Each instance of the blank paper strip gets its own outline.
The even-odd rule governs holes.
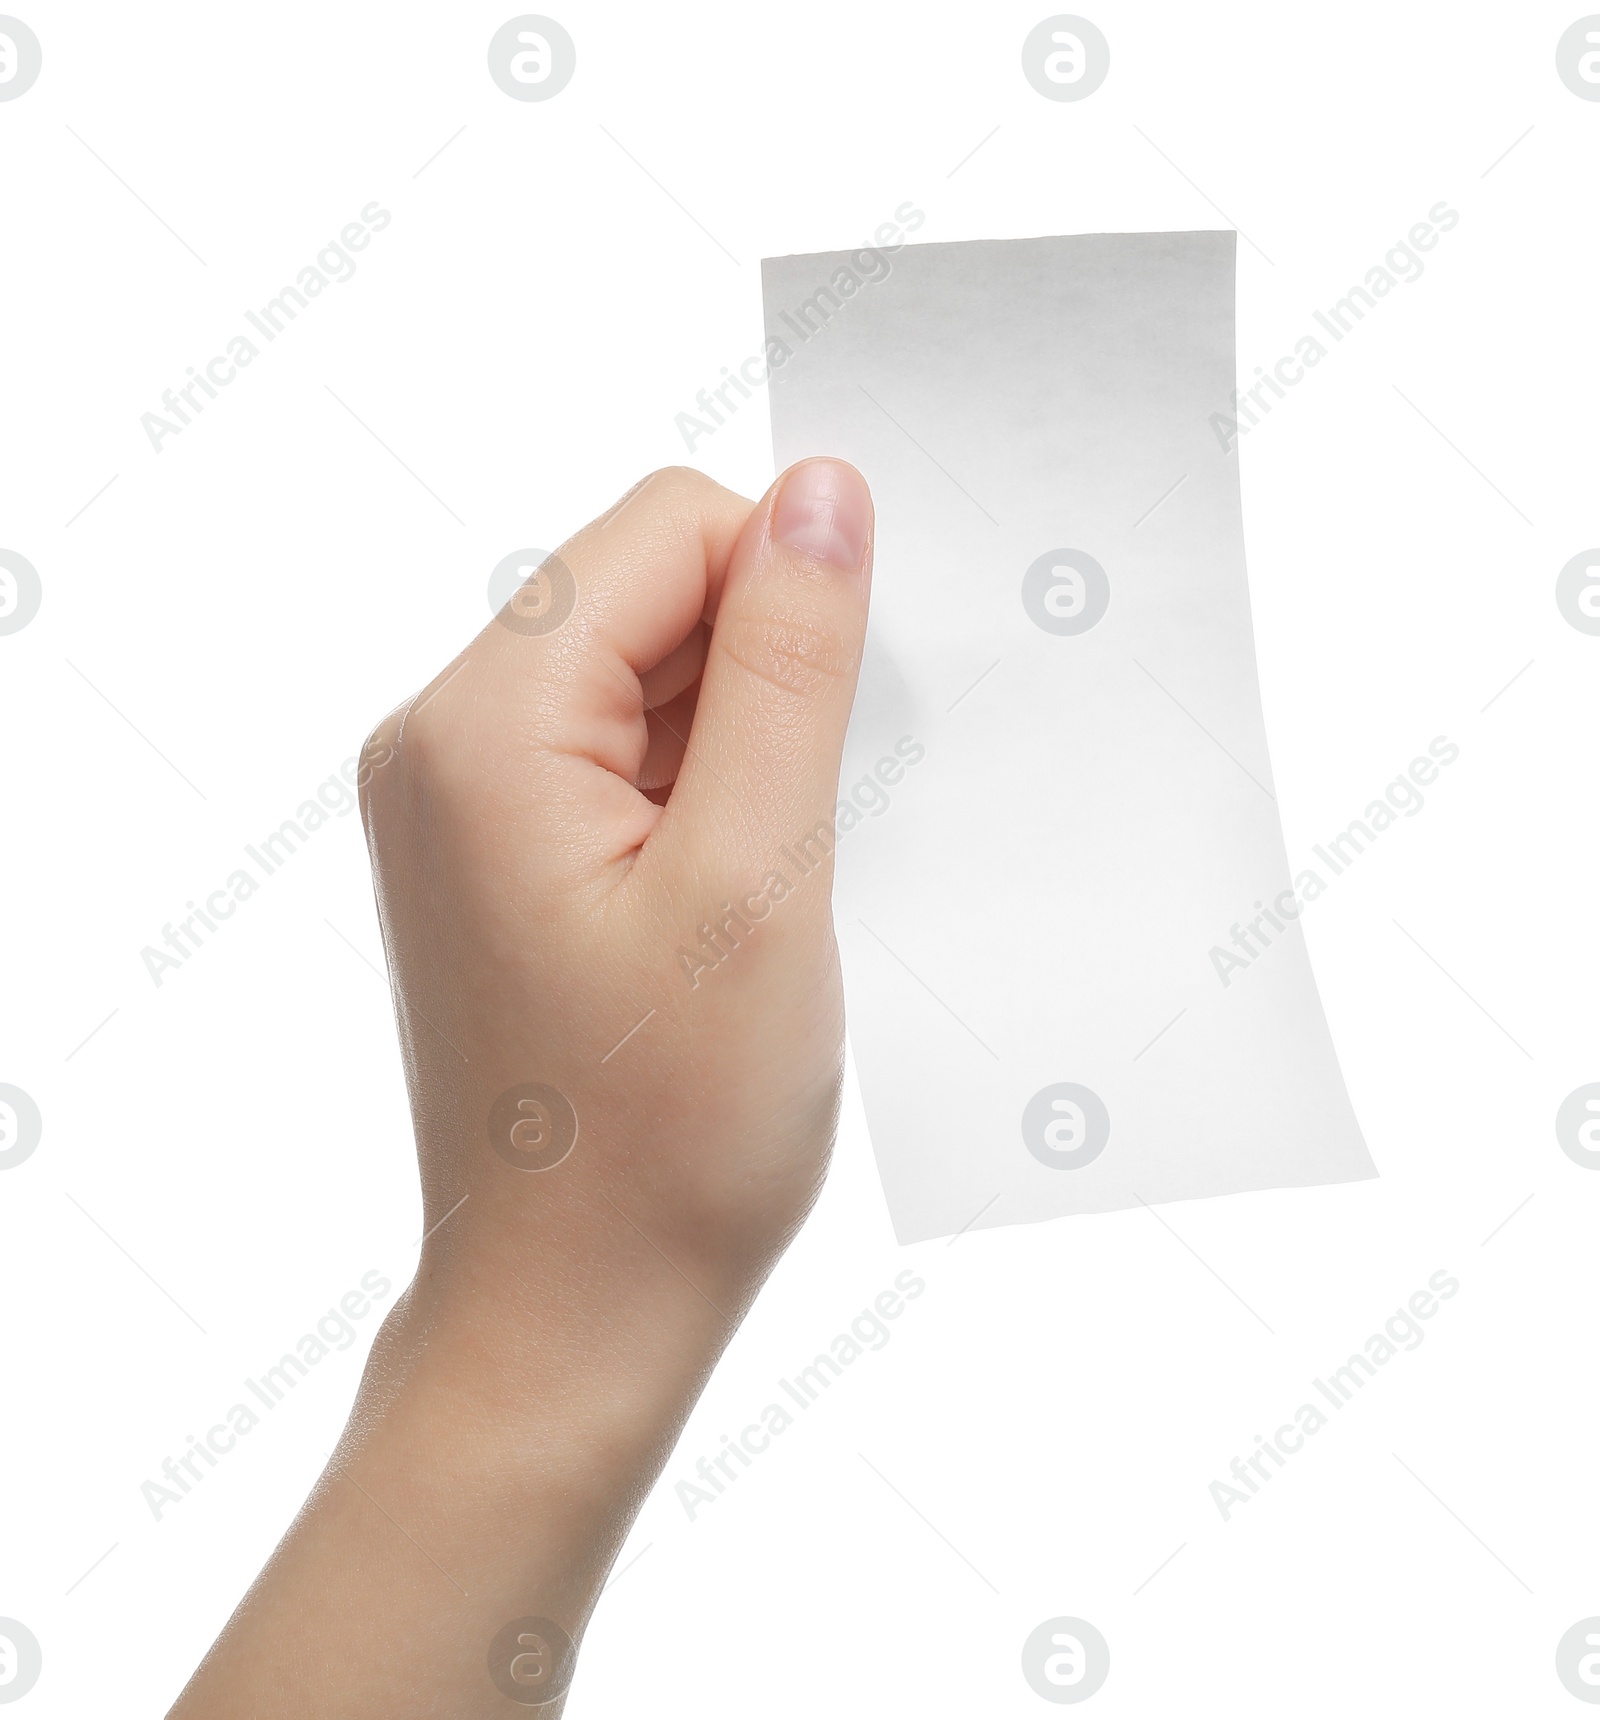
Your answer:
[[[1296,917],[1305,903],[1289,873],[1261,712],[1243,553],[1237,465],[1210,423],[1232,400],[1234,235],[1200,231],[944,244],[768,260],[762,265],[777,464],[820,453],[851,459],[870,480],[879,512],[872,627],[840,793],[836,901],[853,1047],[883,1187],[901,1241],[1136,1205],[1374,1176],[1335,1055]]]

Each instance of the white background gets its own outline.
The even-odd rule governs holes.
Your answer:
[[[1048,103],[1022,79],[1018,52],[1042,7],[560,5],[578,74],[551,102],[514,103],[486,75],[485,48],[509,7],[135,7],[14,0],[44,45],[40,82],[1,112],[4,343],[0,539],[42,575],[39,617],[0,645],[6,876],[0,1075],[37,1099],[44,1144],[0,1181],[0,1608],[43,1642],[45,1674],[18,1715],[160,1714],[275,1543],[337,1436],[377,1314],[159,1523],[139,1489],[371,1268],[403,1283],[420,1226],[408,1124],[357,818],[336,818],[158,990],[139,955],[352,755],[367,729],[484,623],[488,570],[513,548],[553,545],[651,468],[687,458],[673,419],[760,343],[760,256],[857,244],[908,198],[928,215],[920,240],[1240,224],[1240,371],[1270,364],[1441,198],[1462,217],[1427,260],[1242,445],[1246,527],[1266,716],[1292,863],[1346,824],[1440,733],[1462,758],[1306,916],[1313,961],[1380,1181],[1067,1221],[896,1249],[853,1097],[828,1193],[707,1390],[590,1627],[571,1714],[1042,1714],[1018,1667],[1023,1638],[1056,1613],[1089,1618],[1112,1646],[1097,1715],[1579,1712],[1553,1672],[1557,1638],[1600,1608],[1594,1442],[1599,1181],[1557,1150],[1555,1106],[1600,1071],[1593,888],[1597,639],[1569,628],[1552,600],[1558,567],[1597,540],[1593,197],[1600,114],[1556,79],[1553,48],[1574,7],[1093,5],[1112,71],[1087,101]],[[1207,1489],[1440,1267],[1461,1293],[1252,1503],[1224,1523]],[[672,1489],[909,1265],[926,1295],[694,1523]],[[375,198],[393,224],[193,426],[153,454],[138,422]],[[691,462],[754,496],[772,477],[763,399],[695,448]]]

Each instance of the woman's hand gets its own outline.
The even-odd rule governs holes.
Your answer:
[[[843,1054],[842,1002],[830,907],[836,783],[866,619],[873,513],[864,480],[842,462],[811,460],[791,469],[756,507],[690,471],[658,472],[561,548],[436,680],[379,726],[363,753],[363,805],[415,1121],[428,1234],[417,1276],[380,1334],[346,1435],[306,1509],[174,1710],[176,1716],[497,1715],[560,1700],[598,1587],[723,1345],[816,1197],[834,1132]]]

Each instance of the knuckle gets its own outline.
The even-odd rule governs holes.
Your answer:
[[[746,670],[780,689],[801,696],[812,696],[848,678],[856,669],[856,654],[834,627],[808,614],[777,612],[731,616],[722,643],[728,654]]]
[[[692,466],[657,466],[653,472],[641,478],[583,530],[602,531],[624,516],[634,520],[642,510],[648,517],[660,514],[691,514],[701,508],[719,485]]]
[[[648,519],[669,518],[693,519],[713,509],[730,493],[704,473],[686,466],[666,466],[652,471],[629,490],[595,523],[603,528],[627,515],[631,519],[643,514]]]
[[[675,579],[694,572],[699,558],[704,558],[707,570],[724,566],[739,532],[751,517],[754,503],[699,471],[685,466],[665,466],[650,473],[561,548],[582,585],[587,575],[602,591],[624,587],[652,573],[675,570]]]
[[[701,496],[720,489],[716,482],[699,470],[681,465],[672,465],[656,469],[643,480],[640,489],[657,488],[675,495]]]
[[[669,466],[653,470],[627,493],[607,517],[613,517],[626,509],[636,509],[642,505],[652,510],[676,513],[694,511],[718,486],[704,474],[684,466]]]
[[[396,769],[397,739],[405,708],[401,707],[384,718],[368,733],[357,754],[355,784],[363,820],[370,832],[371,826],[371,806],[382,785],[393,778]]]
[[[443,708],[446,700],[422,700],[413,704],[404,717],[396,739],[391,774],[396,785],[405,784],[410,798],[432,801],[448,795],[453,785],[468,774],[478,738],[472,724],[457,710]]]
[[[385,823],[408,821],[419,796],[429,794],[448,778],[455,766],[457,722],[452,713],[439,711],[443,700],[434,701],[426,690],[392,710],[369,734],[358,756],[356,783],[364,824],[371,836],[375,808],[382,805]]]

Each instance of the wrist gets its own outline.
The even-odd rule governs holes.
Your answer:
[[[373,1346],[346,1437],[349,1450],[442,1470],[500,1510],[559,1499],[561,1519],[577,1531],[606,1522],[626,1500],[630,1513],[658,1473],[732,1329],[712,1307],[645,1294],[636,1283],[614,1283],[606,1296],[586,1296],[577,1288],[458,1259],[447,1272],[423,1268],[396,1303]]]

